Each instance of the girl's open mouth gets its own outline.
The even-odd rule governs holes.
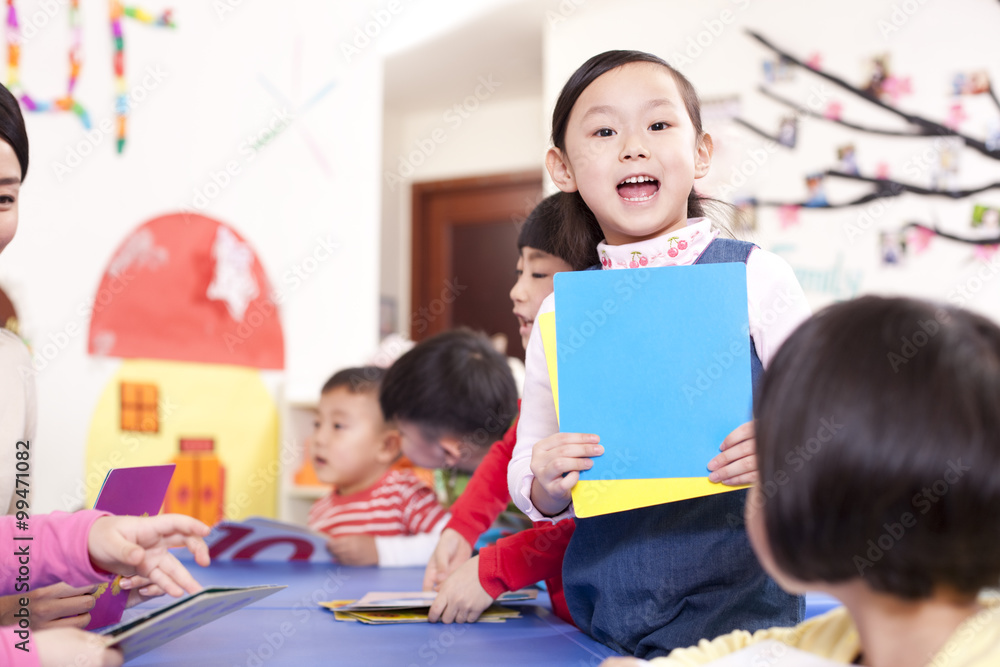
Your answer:
[[[649,176],[644,176],[640,175],[627,178],[617,185],[617,190],[620,197],[630,202],[642,202],[653,198],[659,189],[659,181]]]

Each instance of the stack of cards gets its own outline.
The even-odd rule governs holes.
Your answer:
[[[338,600],[320,603],[323,607],[333,611],[336,620],[358,622],[375,625],[407,623],[428,623],[428,612],[436,596],[436,592],[414,592],[408,593],[376,592],[369,593],[359,600]],[[520,612],[494,604],[483,611],[477,622],[503,623],[509,618],[520,618]],[[519,602],[537,599],[537,589],[523,589],[502,594],[497,600],[501,602]]]

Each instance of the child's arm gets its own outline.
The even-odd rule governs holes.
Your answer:
[[[557,521],[570,515],[570,490],[578,478],[578,471],[589,468],[592,464],[588,459],[602,452],[596,436],[585,434],[560,434],[542,339],[540,326],[534,326],[526,353],[526,377],[517,434],[517,441],[508,471],[508,484],[511,497],[517,506],[533,521],[549,520]],[[538,317],[554,310],[554,295],[548,295],[540,307]]]
[[[516,440],[516,420],[501,440],[492,445],[483,461],[479,464],[464,491],[450,508],[451,516],[428,562],[423,583],[423,590],[434,590],[442,583],[461,565],[471,557],[473,546],[481,534],[489,528],[510,501],[507,485],[506,474]]]
[[[535,527],[498,540],[496,544],[483,548],[478,555],[460,566],[443,584],[429,611],[429,621],[451,623],[475,622],[483,611],[504,592],[517,590],[541,580],[552,578],[561,574],[563,557],[574,527],[572,520]]]

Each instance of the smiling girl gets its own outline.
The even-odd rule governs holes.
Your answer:
[[[591,58],[573,74],[560,95],[553,114],[553,145],[546,157],[548,172],[559,189],[570,195],[561,236],[565,248],[591,247],[592,264],[605,270],[742,261],[746,265],[752,378],[756,381],[782,341],[809,314],[802,291],[785,261],[750,244],[722,237],[704,213],[693,183],[708,174],[713,150],[712,138],[702,130],[698,97],[689,81],[656,56],[634,51],[611,51]],[[623,654],[650,657],[738,628],[751,629],[793,624],[802,618],[802,599],[783,592],[759,566],[740,520],[746,490],[579,520],[566,554],[563,573],[567,604],[579,628]],[[527,351],[527,374],[516,446],[508,474],[511,497],[531,519],[556,521],[572,515],[571,489],[602,449],[598,434],[559,433],[540,332],[533,332]],[[720,445],[721,453],[706,464],[712,481],[737,486],[757,480],[753,422],[738,427]],[[554,310],[554,298],[547,298],[538,314]]]

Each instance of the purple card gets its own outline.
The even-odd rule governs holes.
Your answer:
[[[160,511],[175,468],[175,464],[113,469],[109,471],[95,503],[95,509],[126,516],[156,516]],[[109,584],[102,584],[95,593],[95,605],[91,612],[91,620],[86,629],[91,630],[120,622],[130,592],[119,589],[119,576]]]

